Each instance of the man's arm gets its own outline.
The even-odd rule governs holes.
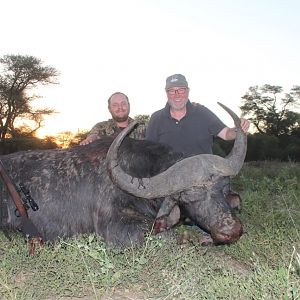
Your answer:
[[[236,129],[234,126],[233,128],[225,127],[216,135],[224,140],[234,140],[236,137]],[[246,119],[241,118],[241,124],[242,130],[246,133],[248,132],[250,124],[250,122]]]
[[[102,121],[104,122],[100,122],[93,126],[86,138],[86,139],[80,142],[80,145],[86,145],[96,140],[101,138],[102,135],[103,137],[103,131],[108,122],[106,121]]]

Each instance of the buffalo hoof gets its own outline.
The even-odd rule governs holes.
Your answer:
[[[164,231],[169,229],[175,225],[179,223],[180,215],[180,210],[178,206],[179,205],[175,205],[171,211],[169,215],[160,217],[155,220],[153,227],[154,234],[157,234]]]

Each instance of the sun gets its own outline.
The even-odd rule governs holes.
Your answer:
[[[41,139],[46,138],[44,137],[48,136],[53,134],[49,134],[49,132],[44,128],[39,128],[36,132],[36,137],[37,137]]]

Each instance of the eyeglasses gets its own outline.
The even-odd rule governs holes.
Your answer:
[[[170,95],[175,95],[176,93],[180,95],[182,95],[186,92],[187,88],[178,88],[180,89],[175,89],[177,90],[173,89],[167,90],[167,93]]]

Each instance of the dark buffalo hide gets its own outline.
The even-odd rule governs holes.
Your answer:
[[[139,198],[121,190],[113,183],[108,175],[105,157],[113,139],[108,137],[84,146],[76,146],[72,148],[63,150],[59,149],[20,152],[0,157],[6,170],[16,186],[23,185],[29,190],[32,197],[39,206],[39,211],[28,210],[29,217],[41,233],[44,240],[54,240],[59,237],[64,238],[80,234],[96,233],[106,241],[116,245],[126,246],[143,242],[145,233],[150,232],[161,205],[165,198],[153,199]],[[176,203],[183,215],[210,233],[215,243],[229,243],[237,240],[242,232],[242,226],[239,220],[235,217],[225,198],[228,177],[214,176],[209,182],[201,186],[187,189],[170,196]],[[125,138],[118,151],[118,161],[123,170],[134,178],[147,178],[162,172],[181,160],[181,154],[175,152],[167,146],[147,141],[141,141]],[[1,195],[2,203],[7,203],[8,213],[8,218],[1,220],[11,229],[18,229],[20,225],[20,220],[14,213],[15,207],[6,190],[2,188]]]
[[[44,240],[53,240],[59,237],[70,237],[77,234],[91,233],[95,232],[101,236],[107,241],[117,245],[127,245],[142,242],[146,231],[150,230],[160,205],[161,199],[155,200],[148,200],[135,197],[124,192],[113,184],[107,174],[105,163],[106,154],[113,139],[108,137],[84,146],[76,146],[66,150],[57,149],[34,151],[26,151],[0,156],[6,170],[17,187],[22,183],[30,192],[31,196],[38,204],[39,210],[35,212],[28,210],[29,217],[43,236]],[[136,177],[147,177],[166,169],[180,158],[180,154],[172,152],[169,147],[145,141],[138,141],[127,138],[120,149],[120,161],[125,171]],[[6,190],[2,188],[1,196],[3,202],[8,204],[8,224],[10,229],[18,229],[20,221],[15,215],[15,207]]]

